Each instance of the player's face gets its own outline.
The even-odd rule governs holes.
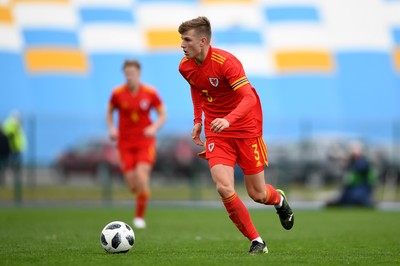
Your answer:
[[[186,57],[190,59],[197,58],[201,55],[203,44],[204,46],[204,37],[202,38],[196,34],[195,28],[190,30],[182,34],[181,35],[182,42],[181,43],[181,47]]]
[[[124,69],[124,72],[127,84],[130,88],[135,88],[138,86],[140,79],[140,71],[134,66],[129,66]]]

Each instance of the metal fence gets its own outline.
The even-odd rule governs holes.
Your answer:
[[[270,181],[282,186],[300,186],[308,188],[338,187],[342,183],[343,169],[339,157],[347,152],[349,142],[355,139],[365,142],[367,154],[370,158],[379,175],[379,185],[383,194],[382,199],[397,199],[399,181],[400,157],[400,121],[340,121],[336,120],[316,121],[311,120],[295,121],[267,118],[264,123],[264,137],[269,150],[268,154],[269,166],[265,171]],[[24,154],[22,169],[7,170],[3,172],[2,185],[12,187],[14,200],[19,203],[24,196],[23,187],[34,187],[51,184],[55,185],[68,186],[68,182],[56,172],[55,163],[57,158],[68,149],[73,147],[78,142],[84,142],[96,137],[107,138],[107,132],[103,116],[89,115],[79,117],[66,115],[48,115],[44,116],[25,116],[23,122],[28,141],[28,148]],[[198,148],[193,145],[190,138],[191,122],[183,119],[179,121],[170,121],[160,132],[158,138],[158,158],[153,174],[155,182],[173,186],[183,184],[190,188],[192,186],[212,186],[206,162],[197,157]],[[91,175],[83,174],[82,180],[97,180],[91,184],[99,189],[103,198],[113,192],[109,190],[111,180],[118,180],[108,173],[108,169],[99,164],[98,171]],[[236,169],[236,180],[241,181],[243,177],[240,169]],[[187,126],[178,128],[177,124],[183,124]]]

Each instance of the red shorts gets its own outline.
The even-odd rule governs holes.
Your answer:
[[[208,160],[210,168],[218,164],[222,164],[234,167],[236,162],[246,175],[256,174],[264,170],[264,165],[268,166],[267,153],[267,147],[262,137],[246,138],[240,138],[236,139],[232,138],[211,137],[206,140],[206,159]]]
[[[155,161],[156,153],[155,141],[147,141],[146,145],[142,145],[134,147],[120,147],[119,152],[121,164],[121,168],[122,172],[126,172],[136,167],[139,162],[144,162],[148,163],[153,166]]]

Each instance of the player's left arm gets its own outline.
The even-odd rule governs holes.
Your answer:
[[[257,103],[257,98],[253,91],[252,87],[246,76],[243,68],[239,60],[235,58],[230,58],[230,61],[226,62],[226,65],[223,69],[224,75],[230,84],[234,93],[236,93],[241,100],[234,110],[233,110],[227,115],[223,118],[217,118],[211,122],[211,126],[210,128],[213,132],[218,133],[227,128],[241,118],[247,115],[251,110]]]
[[[235,91],[240,96],[241,100],[237,107],[231,112],[226,116],[224,117],[229,123],[230,124],[234,123],[241,118],[247,115],[251,110],[257,103],[257,99],[252,89],[250,84],[247,84]]]
[[[157,120],[149,126],[148,127],[144,129],[144,135],[148,137],[150,137],[155,136],[158,131],[166,121],[167,120],[166,109],[165,111],[165,106],[161,104],[156,108],[155,109],[155,110],[157,114]]]
[[[256,104],[257,103],[257,99],[252,90],[251,85],[246,85],[234,92],[240,94],[241,100],[239,104],[238,104],[236,108],[223,118],[217,118],[212,121],[211,124],[210,130],[214,132],[214,133],[218,133],[227,128],[241,118],[247,115]]]
[[[155,110],[157,114],[157,118],[156,121],[151,124],[151,125],[144,129],[144,135],[148,137],[150,137],[155,136],[158,131],[166,121],[167,120],[166,109],[160,97],[156,91],[154,89],[153,100],[153,105]]]

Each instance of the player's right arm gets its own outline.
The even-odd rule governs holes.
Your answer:
[[[109,131],[109,135],[112,140],[117,140],[118,138],[118,132],[117,128],[116,128],[114,123],[113,114],[114,108],[112,104],[110,103],[107,110],[106,117],[107,124]]]
[[[192,138],[193,142],[197,145],[202,146],[204,145],[204,142],[201,140],[200,135],[202,131],[202,115],[201,100],[201,96],[192,86],[191,89],[191,94],[193,106],[194,114],[194,125],[192,131]]]

